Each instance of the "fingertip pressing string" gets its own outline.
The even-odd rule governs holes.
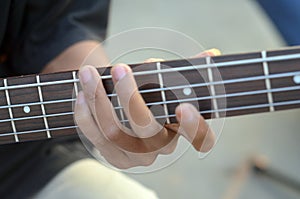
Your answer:
[[[289,55],[277,56],[266,58],[261,58],[245,60],[233,61],[228,62],[205,65],[191,66],[187,66],[168,69],[164,69],[149,71],[144,71],[133,73],[135,75],[142,75],[162,73],[178,72],[183,71],[199,69],[213,67],[223,67],[227,66],[266,62],[273,61],[278,61],[296,59],[300,59],[300,54],[295,54],[293,55]],[[288,73],[276,74],[245,78],[234,79],[216,82],[194,84],[188,85],[179,86],[175,86],[168,88],[160,88],[144,90],[141,90],[141,93],[153,92],[165,90],[185,88],[187,86],[192,87],[196,87],[220,84],[235,83],[240,82],[253,81],[268,78],[294,77],[294,79],[300,75],[300,72],[290,72]],[[168,104],[172,103],[196,101],[200,100],[216,98],[231,97],[248,95],[260,93],[273,92],[279,92],[296,90],[300,89],[300,86],[292,86],[294,87],[289,87],[245,92],[233,93],[225,95],[207,96],[197,98],[193,98],[181,100],[161,102],[148,103],[147,105],[160,104]],[[73,80],[66,80],[47,82],[41,82],[29,84],[21,85],[5,85],[4,87],[0,87],[0,91],[3,90],[7,91],[11,89],[15,89],[32,87],[71,83],[74,83],[74,87],[78,81],[80,80],[76,78],[76,73],[77,72],[73,71]],[[200,114],[219,112],[233,111],[249,109],[256,108],[261,108],[270,106],[270,102],[266,104],[263,104],[244,106],[221,109],[215,110],[201,111]],[[46,101],[12,105],[10,104],[4,106],[0,106],[0,109],[7,108],[11,108],[15,107],[36,105],[57,103],[72,102],[76,99],[64,99],[62,100]],[[72,111],[67,113],[60,113],[47,115],[26,117],[20,118],[15,118],[0,120],[0,122],[17,121],[19,120],[32,119],[40,117],[51,117],[71,114],[75,114]],[[299,104],[300,100],[295,100],[293,101],[288,101],[272,103],[271,105],[275,107],[278,106],[292,105]],[[25,133],[31,133],[44,131],[59,130],[62,128],[75,128],[78,126],[68,126],[70,127],[52,128],[30,131]],[[168,114],[161,116],[156,116],[156,118],[166,118],[175,117],[175,114]],[[0,136],[5,136],[9,135],[22,134],[22,132],[14,132],[10,133],[0,134]],[[113,77],[110,75],[100,77],[103,79],[110,79]],[[116,96],[116,94],[108,94],[109,97]],[[119,106],[114,109],[119,109],[123,108]],[[128,122],[128,120],[122,120],[122,122]],[[8,80],[5,78],[4,82]]]

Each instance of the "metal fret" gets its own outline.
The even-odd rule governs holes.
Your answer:
[[[300,101],[298,93],[300,92],[300,72],[297,66],[300,57],[300,53],[289,55],[277,55],[278,52],[272,55],[272,52],[264,53],[259,52],[246,55],[239,55],[219,56],[215,58],[208,59],[209,58],[192,59],[194,63],[192,66],[184,60],[175,61],[153,64],[153,69],[144,71],[134,72],[134,76],[138,76],[143,81],[151,77],[142,77],[145,75],[154,75],[156,82],[160,82],[160,87],[151,85],[140,92],[141,94],[148,93],[145,98],[146,103],[150,106],[157,105],[163,106],[165,111],[154,117],[158,119],[175,117],[173,110],[179,102],[198,102],[200,107],[201,113],[208,119],[219,114],[219,117],[223,117],[223,112],[230,112],[229,116],[240,115],[270,111],[272,106],[275,111],[294,108],[300,108]],[[78,84],[77,71],[64,72],[64,73],[41,75],[38,77],[41,82],[36,83],[36,75],[30,76],[13,78],[4,80],[4,85],[0,89],[3,93],[3,98],[6,102],[2,102],[0,107],[6,115],[0,122],[5,128],[3,132],[9,131],[11,133],[0,133],[0,136],[11,136],[0,140],[0,143],[6,143],[10,142],[32,140],[36,139],[47,138],[45,131],[51,132],[51,137],[57,137],[64,134],[64,132],[53,132],[53,127],[57,130],[61,130],[74,127],[74,122],[71,116],[73,114],[71,104],[76,99],[67,99],[76,94],[80,88]],[[165,74],[179,73],[183,72],[187,79],[192,80],[190,85],[176,85],[166,88],[166,78]],[[199,80],[192,72],[198,69],[203,70],[208,73],[207,83]],[[183,93],[186,97],[181,100],[174,100],[171,92],[176,89],[182,89]],[[108,80],[103,82],[105,87],[109,89],[113,88],[111,76],[106,73],[100,78]],[[194,98],[190,97],[191,88],[205,90],[202,95]],[[226,108],[222,108],[219,99],[225,97],[232,103]],[[218,88],[223,85],[232,90],[226,94],[220,94]],[[219,69],[224,80],[218,81],[216,78],[215,70]],[[43,117],[47,117],[48,128],[45,128],[44,122]],[[211,96],[207,91],[207,87],[211,87]],[[240,81],[244,83],[245,88],[239,86]],[[115,92],[114,94],[109,93],[108,97],[116,96]],[[165,68],[162,64],[170,66],[172,68]],[[38,94],[42,96],[42,100],[35,100],[39,98]],[[44,104],[44,112],[39,108]],[[36,132],[45,132],[42,134],[33,134]],[[119,113],[116,109],[120,109],[123,107],[113,107]],[[27,136],[23,136],[24,133],[33,135]],[[37,119],[35,123],[29,119]],[[40,92],[36,93],[37,85]],[[128,122],[124,113],[125,118],[124,123]],[[271,94],[272,98],[266,97]],[[67,134],[74,130],[70,129]],[[282,65],[288,67],[277,67]],[[130,65],[134,68],[137,65]],[[152,93],[156,92],[157,97]],[[207,59],[208,64],[204,64]],[[216,110],[211,110],[214,106]],[[63,119],[59,116],[65,116]],[[173,118],[169,119],[173,122]]]
[[[212,97],[213,108],[214,110],[218,110],[218,108],[217,99],[215,98],[216,94],[214,85],[210,85],[209,88],[210,88],[210,92]],[[211,68],[207,68],[208,75],[208,79],[210,83],[215,81],[214,80],[212,70]],[[206,62],[207,64],[211,64],[211,57],[206,57]],[[216,112],[215,114],[216,118],[219,118],[220,117],[219,112]]]
[[[153,74],[163,73],[180,72],[193,70],[211,68],[209,67],[218,68],[232,66],[236,66],[248,64],[252,64],[266,62],[286,61],[290,60],[299,59],[300,57],[300,53],[298,54],[286,55],[270,57],[264,59],[260,58],[251,59],[247,60],[227,61],[227,62],[208,64],[206,65],[201,65],[185,66],[181,67],[164,69],[152,71],[153,70],[147,71],[133,72],[134,76],[146,75]],[[74,81],[73,79],[69,80],[62,80],[56,81],[43,82],[39,85],[41,86],[46,86],[64,84],[73,83]],[[38,85],[35,83],[31,84],[16,85],[8,86],[7,89],[15,89],[24,88],[35,87]],[[110,79],[113,77],[110,75],[104,75],[106,76],[101,76],[101,79]],[[5,89],[6,88],[0,87],[0,91]],[[78,78],[75,81],[79,82]]]
[[[220,112],[231,111],[235,111],[251,109],[257,109],[267,107],[270,105],[268,104],[259,104],[257,105],[253,105],[237,107],[223,109],[215,110],[202,111],[198,112],[201,114],[210,113]],[[26,131],[21,132],[9,133],[0,134],[0,138],[2,137],[9,136],[15,134],[19,135],[24,134],[28,134],[42,132],[48,130],[54,131],[57,130],[62,130],[69,129],[78,128],[78,126],[73,125],[71,126],[59,127],[48,129],[42,129]],[[277,102],[273,103],[273,107],[300,104],[300,100],[295,100],[293,101],[281,102]],[[175,113],[167,116],[163,115],[159,116],[155,116],[156,119],[164,118],[169,117],[176,117]],[[130,122],[127,120],[123,121],[126,122]]]
[[[74,82],[74,89],[76,97],[77,97],[78,93],[78,88],[77,83],[76,79],[77,81],[76,75],[76,71],[73,71],[72,74]]]
[[[8,109],[9,111],[9,115],[11,120],[11,124],[13,132],[14,138],[15,138],[15,142],[19,142],[19,138],[18,137],[16,128],[15,123],[12,119],[14,119],[12,109],[10,106],[11,104],[9,94],[9,92],[7,88],[8,87],[7,80],[8,79],[3,79],[4,84],[5,92],[7,103],[9,107]]]
[[[171,104],[181,102],[185,102],[183,103],[189,102],[198,101],[216,98],[217,99],[228,97],[228,98],[232,97],[236,97],[252,95],[259,94],[264,94],[268,92],[274,92],[272,93],[278,92],[282,92],[300,90],[300,86],[295,86],[293,87],[277,88],[270,90],[259,90],[253,91],[241,92],[229,94],[217,95],[213,97],[211,96],[198,97],[179,100],[171,100],[164,102],[156,102],[146,103],[147,106],[159,105],[166,104]],[[53,117],[69,115],[73,115],[75,113],[73,112],[63,112],[65,113],[60,113],[44,115],[26,117],[7,119],[0,120],[0,123],[3,122],[17,121],[35,119],[45,117]],[[122,109],[121,105],[118,107],[114,107],[115,110]]]
[[[272,92],[269,92],[267,93],[268,101],[270,105],[269,110],[270,108],[270,112],[273,112],[274,110],[273,102],[273,97]],[[263,68],[264,74],[265,76],[269,76],[269,69],[267,61],[264,61],[263,64]],[[269,78],[265,78],[265,82],[266,88],[267,90],[271,90],[271,83]],[[261,53],[262,59],[266,60],[265,59],[267,58],[267,54],[266,51],[262,51]]]
[[[293,77],[294,75],[294,78],[300,79],[300,73],[298,72],[290,72],[288,73],[277,74],[273,74],[266,76],[262,76],[243,78],[231,79],[229,80],[217,81],[210,83],[199,83],[188,85],[173,86],[166,88],[156,88],[144,90],[140,90],[140,93],[146,93],[157,92],[163,90],[169,90],[184,89],[188,87],[193,88],[201,87],[205,87],[211,85],[229,84],[233,83],[248,82],[259,80],[265,80],[265,78],[274,79],[282,78],[287,77]],[[19,104],[15,104],[8,106],[9,105],[1,106],[0,105],[0,109],[6,109],[10,107],[12,108],[19,107],[30,106],[44,104],[44,105],[58,103],[72,102],[76,100],[77,99],[64,99],[60,100],[48,101],[41,102],[23,103]],[[118,95],[115,93],[114,93],[106,95],[109,97],[114,97]],[[300,83],[300,80],[294,80],[298,85],[297,81],[299,81]]]
[[[125,119],[123,109],[121,106],[119,98],[119,96],[117,96],[117,103],[119,108],[120,106],[119,113],[120,111],[121,122],[124,126],[125,123],[123,122]]]
[[[169,90],[184,89],[188,87],[193,88],[201,87],[205,87],[211,85],[229,84],[233,83],[248,82],[259,80],[265,80],[265,78],[274,79],[282,78],[287,77],[293,77],[294,75],[294,78],[300,79],[300,73],[298,72],[290,72],[288,73],[277,74],[273,74],[266,76],[262,76],[243,78],[233,79],[221,81],[217,81],[210,83],[199,83],[188,85],[173,86],[166,88],[156,88],[144,90],[140,90],[140,93],[146,93],[157,92],[163,90]],[[19,104],[15,104],[8,106],[9,105],[1,106],[0,105],[0,109],[6,109],[10,107],[12,108],[19,107],[30,106],[44,104],[44,105],[58,103],[72,102],[76,100],[77,99],[65,99],[61,100],[47,101],[41,102],[23,103]],[[109,94],[106,96],[110,97],[113,97],[118,96],[114,93],[113,94]],[[300,83],[300,80],[295,80],[294,79],[295,83],[300,84],[296,82],[299,81]]]
[[[49,129],[48,131],[49,127],[48,122],[47,120],[45,108],[43,102],[42,104],[43,100],[43,97],[41,88],[40,83],[40,78],[38,74],[36,77],[36,78],[38,86],[38,91],[39,97],[41,104],[41,108],[43,116],[44,124],[46,129],[47,129],[46,133],[47,131],[47,138],[51,138],[51,135]]]
[[[161,90],[162,89],[161,92],[162,101],[165,102],[166,102],[166,97],[165,92],[162,88],[164,88],[163,78],[161,73],[158,73],[158,78],[160,86]],[[163,104],[165,115],[169,115],[168,108],[166,104],[165,103]],[[161,70],[161,63],[159,62],[156,63],[157,70]],[[166,120],[167,124],[170,124],[170,120],[167,116]]]

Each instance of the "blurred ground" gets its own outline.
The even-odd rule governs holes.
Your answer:
[[[253,174],[247,175],[237,173],[244,163],[254,154],[264,154],[270,159],[272,168],[279,170],[286,175],[300,181],[300,161],[299,157],[300,149],[299,143],[300,139],[300,110],[286,111],[231,118],[227,118],[222,134],[215,148],[207,158],[199,160],[196,152],[192,148],[176,162],[167,168],[149,174],[129,175],[147,186],[155,190],[161,198],[169,198],[176,199],[187,198],[191,199],[198,198],[212,199],[219,198],[262,198],[266,199],[283,198],[300,198],[299,192],[268,178],[264,177],[258,177]],[[284,43],[268,19],[253,0],[188,0],[184,1],[174,0],[167,0],[163,1],[155,0],[150,1],[132,0],[125,1],[115,0],[112,2],[109,31],[109,36],[129,29],[150,26],[169,28],[185,33],[199,42],[207,49],[213,47],[218,47],[224,54],[231,53],[273,49],[284,46]],[[117,45],[108,46],[112,48],[118,48],[136,42],[132,40],[128,41],[124,40]],[[128,57],[127,61],[131,63],[145,59],[143,56]],[[176,41],[167,40],[163,41],[170,45],[175,45]],[[157,53],[157,57],[170,58],[164,54]],[[235,182],[236,178],[245,180]]]

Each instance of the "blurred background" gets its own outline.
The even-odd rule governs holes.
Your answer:
[[[263,155],[269,160],[270,170],[288,177],[296,181],[300,181],[300,131],[300,109],[280,112],[260,114],[230,118],[226,118],[222,134],[216,146],[208,157],[199,160],[197,153],[191,148],[177,161],[165,169],[146,174],[130,174],[130,176],[156,191],[159,197],[176,199],[187,198],[192,199],[197,198],[233,198],[262,198],[266,199],[281,198],[300,198],[300,191],[272,177],[255,174],[251,169],[251,158]],[[254,0],[187,0],[183,1],[175,0],[154,0],[150,1],[132,0],[124,1],[112,0],[108,36],[135,28],[150,27],[158,27],[169,28],[183,33],[191,37],[201,44],[205,49],[218,48],[225,54],[274,49],[286,46],[284,39],[263,10]],[[144,59],[147,53],[140,56],[128,57],[122,60],[128,63],[138,62]],[[111,43],[111,49],[129,45],[135,42],[134,40],[124,40],[116,45]],[[177,43],[167,37],[163,42],[171,46]],[[169,59],[168,55],[157,53],[156,57]]]

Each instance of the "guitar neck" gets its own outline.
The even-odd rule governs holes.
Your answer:
[[[155,117],[159,120],[168,123],[176,122],[175,115],[175,108],[180,103],[186,102],[194,104],[206,119],[282,110],[300,108],[300,47],[282,50],[231,55],[183,60],[178,60],[145,64],[137,64],[131,65],[140,91],[148,107],[155,110]],[[7,78],[0,81],[0,144],[20,142],[53,138],[74,135],[77,127],[74,122],[72,105],[80,88],[76,70],[59,73],[23,76]],[[107,94],[111,101],[119,118],[124,125],[128,125],[127,119],[114,91],[114,87],[109,73],[110,67],[98,69],[103,81]]]

